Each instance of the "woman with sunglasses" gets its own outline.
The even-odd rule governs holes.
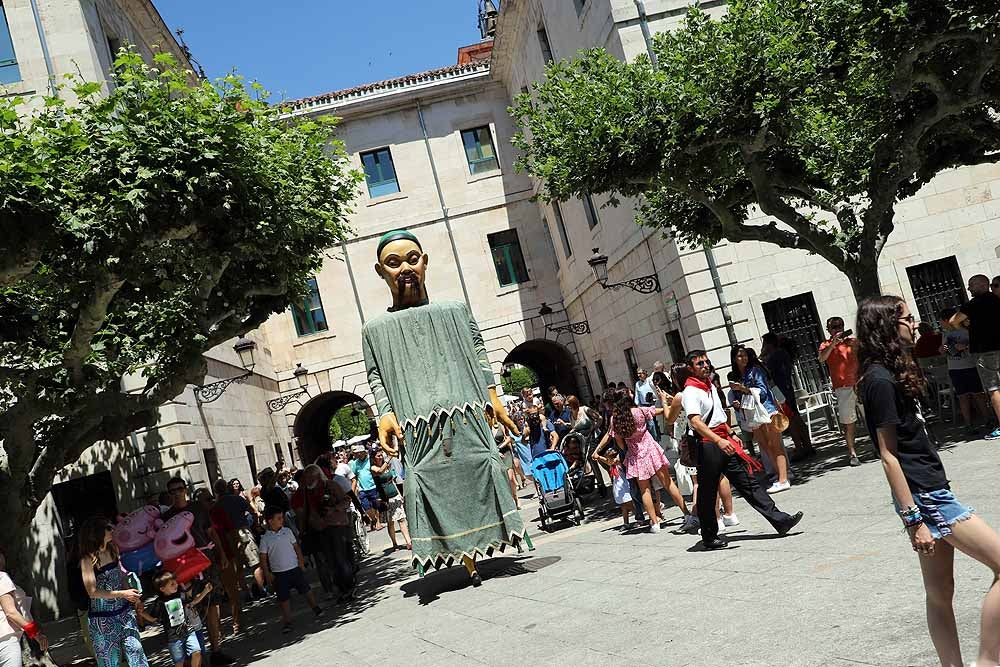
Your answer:
[[[953,605],[954,583],[954,553],[957,549],[988,566],[995,576],[982,608],[980,645],[977,667],[997,667],[1000,654],[1000,536],[968,507],[958,501],[952,491],[940,458],[928,437],[918,401],[926,388],[926,381],[911,354],[914,339],[915,321],[905,302],[897,296],[879,296],[861,302],[857,317],[860,369],[859,392],[864,408],[868,429],[877,441],[876,451],[881,460],[895,506],[919,559],[926,595],[927,626],[942,666],[959,667],[963,665]]]
[[[119,656],[123,653],[128,667],[148,667],[148,662],[143,649],[136,620],[136,607],[141,601],[140,592],[129,585],[126,572],[120,563],[118,550],[112,539],[112,524],[100,515],[89,518],[79,529],[80,562],[84,586],[90,599],[90,607],[88,612],[90,632],[98,667],[117,667],[122,664]]]

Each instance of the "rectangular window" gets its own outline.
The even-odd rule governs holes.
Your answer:
[[[602,360],[595,360],[595,367],[599,382],[601,391],[608,387],[608,382]]]
[[[574,0],[576,11],[578,15],[582,13],[586,6],[588,0]]]
[[[274,448],[276,456],[276,462],[278,466],[284,466],[284,455],[279,442],[274,443]]]
[[[392,158],[389,148],[384,148],[360,154],[364,169],[370,197],[375,198],[400,192]]]
[[[638,379],[637,373],[638,369],[638,364],[633,348],[628,348],[624,350],[625,360],[630,373],[630,377],[633,382]]]
[[[907,267],[906,271],[914,296],[920,321],[929,323],[938,328],[938,313],[945,308],[961,306],[967,299],[966,284],[955,255],[937,260]]]
[[[471,174],[477,174],[499,169],[499,165],[492,140],[489,126],[483,126],[461,131],[462,140]]]
[[[584,209],[589,229],[596,227],[600,220],[599,219],[597,211],[590,194],[586,194],[582,199]]]
[[[15,83],[20,81],[21,77],[6,17],[4,6],[2,1],[0,1],[0,85]]]
[[[681,336],[679,330],[673,330],[665,334],[667,346],[672,362],[676,363],[683,362],[686,354]]]
[[[819,344],[826,338],[819,319],[813,294],[809,292],[760,304],[769,331],[788,340],[799,351],[794,356],[794,371],[793,378],[794,388],[804,390],[808,393],[816,393],[823,389],[828,380],[827,367],[818,361],[817,354]]]
[[[289,465],[295,465],[294,447],[292,442],[288,442],[287,444],[289,455]]]
[[[204,448],[203,452],[207,473],[209,480],[210,488],[214,490],[215,483],[222,478],[221,470],[219,464],[216,450],[213,448]]]
[[[315,277],[308,280],[309,293],[300,305],[293,305],[293,317],[298,335],[303,336],[328,330],[328,326]]]
[[[553,55],[545,27],[542,24],[537,31],[537,35],[542,56],[543,62],[547,64],[554,60]]]
[[[516,229],[512,229],[487,235],[498,279],[501,286],[523,283],[529,279]]]
[[[257,484],[257,468],[254,447],[251,445],[245,447],[247,458],[251,473],[251,477],[255,485]]]
[[[572,252],[559,203],[553,200],[552,205],[553,209],[558,233],[560,237],[564,253],[567,259],[572,256]]]

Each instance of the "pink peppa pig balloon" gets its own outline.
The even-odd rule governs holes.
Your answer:
[[[113,540],[121,552],[127,552],[139,549],[154,541],[157,532],[163,525],[158,508],[151,506],[145,506],[119,518],[113,532]]]
[[[190,512],[184,511],[174,516],[166,522],[156,535],[154,545],[156,556],[163,561],[175,559],[195,547],[195,541],[190,531],[195,516]]]

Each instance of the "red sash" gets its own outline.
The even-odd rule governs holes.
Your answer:
[[[714,427],[710,427],[710,430],[717,435],[727,440],[731,443],[735,450],[736,455],[746,463],[749,475],[752,475],[763,470],[762,464],[747,453],[743,447],[742,443],[732,435],[732,430],[725,421]],[[685,387],[691,386],[706,392],[714,402],[711,392],[716,391],[715,387],[709,383],[694,377],[689,377],[685,383]],[[715,446],[715,444],[703,439],[703,443]]]

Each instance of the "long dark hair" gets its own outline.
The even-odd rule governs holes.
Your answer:
[[[615,432],[624,437],[629,437],[636,431],[636,425],[632,413],[632,409],[634,406],[632,397],[627,389],[620,389],[615,392],[612,402],[612,414],[614,421]]]
[[[748,347],[744,345],[734,345],[731,349],[731,365],[733,370],[738,370],[737,362],[736,362],[738,354],[741,350],[745,351],[748,360],[746,370],[747,371],[755,367],[759,367],[763,369],[763,365],[760,362],[756,352],[753,348]]]
[[[867,298],[859,306],[856,321],[859,346],[860,375],[862,378],[873,365],[881,365],[891,372],[904,395],[915,400],[926,391],[927,382],[908,350],[904,349],[899,334],[899,320],[904,302],[900,297],[887,295]]]
[[[86,520],[80,527],[78,533],[79,554],[90,556],[95,566],[98,561],[100,552],[104,547],[106,531],[111,524],[109,520],[101,515],[95,515]],[[115,560],[119,557],[117,547],[112,540],[107,547]]]
[[[672,365],[670,371],[672,381],[678,391],[683,391],[687,380],[692,375],[691,368],[685,363],[679,362]]]

